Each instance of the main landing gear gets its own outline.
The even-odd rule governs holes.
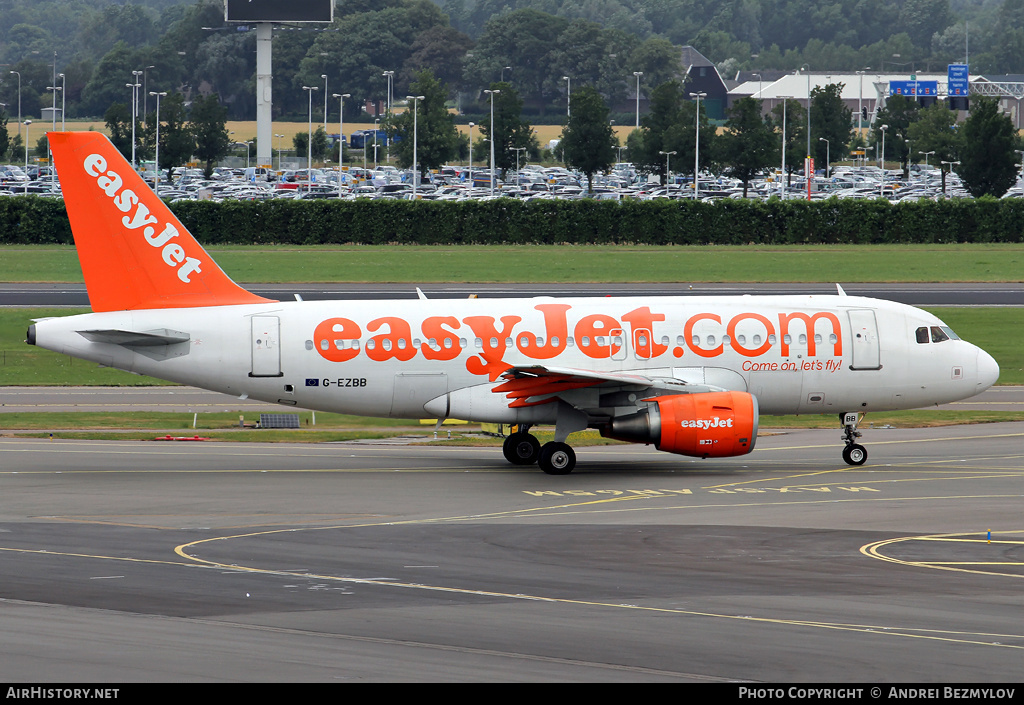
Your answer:
[[[842,454],[843,460],[850,465],[863,465],[867,459],[867,449],[854,441],[863,435],[857,429],[858,420],[859,414],[854,412],[840,414],[840,416],[844,429],[842,438],[846,445]]]
[[[529,465],[535,463],[547,474],[554,475],[563,475],[571,473],[575,466],[576,456],[572,448],[564,442],[549,442],[542,447],[539,442],[529,431],[529,426],[523,426],[523,430],[513,433],[506,438],[503,445],[503,454],[508,461],[517,465]]]
[[[541,449],[539,441],[532,435],[525,431],[519,431],[506,436],[503,446],[503,454],[510,463],[520,465],[529,465],[537,462]]]

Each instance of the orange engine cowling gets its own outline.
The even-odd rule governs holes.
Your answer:
[[[754,448],[758,427],[758,404],[753,396],[744,392],[728,391],[656,397],[646,400],[654,404],[639,413],[613,419],[602,434],[615,439],[637,442],[654,443],[659,450],[683,455],[701,457],[727,457],[747,454]]]

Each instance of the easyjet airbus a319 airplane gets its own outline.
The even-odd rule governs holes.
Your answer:
[[[570,433],[593,427],[609,438],[649,444],[668,452],[697,457],[740,456],[754,450],[760,414],[838,414],[844,433],[844,461],[858,466],[868,458],[856,426],[864,412],[917,408],[971,397],[995,383],[1000,369],[990,354],[959,338],[934,315],[909,306],[876,299],[839,295],[492,299],[382,301],[273,301],[254,295],[232,282],[101,133],[49,133],[93,313],[37,320],[28,330],[28,342],[63,354],[183,384],[294,407],[382,417],[456,419],[519,425],[504,443],[504,455],[512,464],[537,464],[548,474],[567,474],[575,467],[575,454],[566,441]],[[536,425],[554,425],[554,441],[541,446],[529,430]]]

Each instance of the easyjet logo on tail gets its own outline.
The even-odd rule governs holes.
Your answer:
[[[161,258],[165,265],[176,269],[177,276],[183,283],[190,283],[190,274],[201,271],[202,260],[188,256],[183,246],[173,241],[180,234],[175,226],[167,222],[159,229],[159,220],[132,189],[123,187],[122,177],[116,172],[108,169],[107,161],[102,155],[94,153],[86,157],[83,163],[86,173],[95,178],[98,187],[120,212],[127,214],[121,220],[124,227],[135,234],[141,229],[141,235],[145,242],[159,252]]]

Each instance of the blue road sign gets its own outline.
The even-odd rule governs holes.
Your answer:
[[[967,64],[949,64],[947,78],[948,82],[947,93],[950,96],[967,96],[969,93],[969,70]]]

